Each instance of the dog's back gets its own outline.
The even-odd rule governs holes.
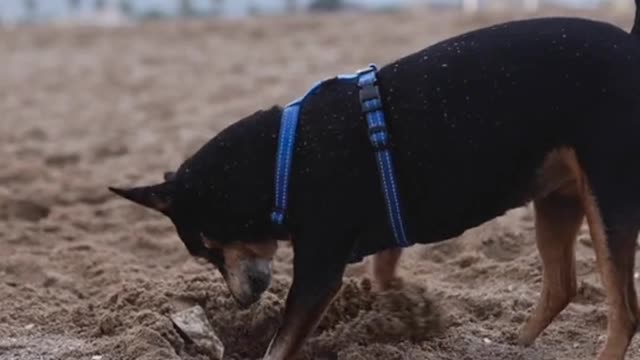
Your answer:
[[[536,174],[551,151],[563,147],[575,148],[580,163],[590,172],[593,167],[614,165],[626,172],[631,183],[640,184],[640,172],[625,161],[629,158],[640,158],[640,147],[635,136],[640,132],[640,40],[608,24],[576,19],[541,19],[510,23],[474,32],[442,42],[381,69],[380,77],[392,134],[401,188],[405,189],[408,214],[415,217],[409,227],[420,228],[421,240],[447,238],[522,204],[534,196]],[[610,156],[602,157],[602,151],[611,152]],[[627,196],[633,196],[631,189],[626,189]],[[605,164],[597,165],[602,158]]]

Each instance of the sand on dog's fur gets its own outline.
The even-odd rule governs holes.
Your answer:
[[[228,359],[259,359],[281,319],[281,312],[291,277],[292,248],[283,242],[276,257],[274,282],[260,302],[245,310],[238,308],[214,268],[190,258],[167,219],[110,195],[105,187],[115,184],[141,184],[161,180],[162,173],[175,167],[189,154],[226,125],[259,108],[293,100],[318,79],[357,69],[371,62],[381,64],[458,32],[525,14],[470,17],[414,11],[357,16],[353,14],[211,22],[165,23],[115,29],[77,28],[37,28],[0,31],[3,70],[0,74],[0,262],[0,359],[86,359],[99,354],[105,359],[206,359],[206,350],[184,341],[173,327],[168,315],[195,304],[201,305],[226,347]],[[514,346],[515,334],[537,299],[542,271],[535,247],[531,211],[524,207],[453,240],[429,246],[417,246],[406,252],[400,268],[405,288],[379,293],[368,279],[368,261],[349,267],[343,289],[302,352],[301,359],[560,359],[591,359],[604,341],[606,310],[587,231],[583,229],[578,244],[579,296],[530,349]],[[619,17],[608,14],[583,13],[628,27],[632,14]],[[635,339],[627,358],[640,357],[640,340]]]

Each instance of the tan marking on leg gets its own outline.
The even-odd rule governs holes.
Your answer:
[[[584,217],[584,212],[580,197],[579,187],[581,183],[581,171],[574,153],[572,149],[565,148],[551,152],[546,158],[538,174],[535,191],[536,198],[534,202],[537,247],[543,264],[543,283],[540,297],[535,309],[521,330],[518,339],[518,344],[526,346],[531,345],[539,335],[570,302],[576,296],[577,286],[575,268],[575,240],[580,226]]]
[[[396,274],[397,266],[402,253],[402,248],[391,248],[378,253],[374,256],[373,267],[373,274],[378,287],[382,290],[388,289],[400,283],[399,279]]]
[[[570,196],[579,196],[578,187],[580,184],[578,183],[582,172],[575,156],[575,152],[570,148],[563,148],[552,151],[548,154],[539,170],[535,180],[534,189],[534,198],[543,198],[552,193],[558,193]]]
[[[573,149],[566,148],[556,151],[542,169],[546,169],[538,185],[537,190],[554,191],[568,195],[576,192],[581,202],[589,227],[596,254],[597,266],[607,295],[608,311],[607,341],[598,358],[600,360],[623,360],[628,346],[638,323],[638,307],[633,278],[633,271],[636,242],[635,238],[637,234],[630,232],[626,234],[618,234],[615,239],[608,239],[606,230],[598,207],[585,174],[580,166]],[[574,180],[575,187],[566,187],[567,175]],[[615,242],[617,251],[616,255],[611,253],[609,242]],[[558,158],[563,164],[559,165]]]
[[[527,346],[533,343],[538,336],[569,303],[575,297],[577,290],[575,263],[575,239],[584,216],[582,206],[578,198],[567,198],[555,193],[534,202],[535,209],[536,233],[537,246],[543,263],[543,277],[542,290],[537,306],[520,332],[518,343]]]
[[[608,306],[608,319],[606,344],[598,356],[598,360],[623,360],[627,349],[638,324],[637,311],[637,299],[633,282],[633,271],[636,241],[635,240],[636,234],[627,234],[628,238],[620,237],[608,239],[606,230],[599,209],[587,183],[584,188],[584,194],[585,210],[596,255],[600,276],[606,291]],[[615,241],[619,253],[612,254],[608,242]]]

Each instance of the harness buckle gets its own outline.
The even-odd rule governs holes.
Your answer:
[[[366,114],[382,110],[382,101],[380,92],[377,83],[377,79],[375,75],[377,69],[375,65],[371,65],[368,67],[359,71],[358,70],[359,81],[358,79],[359,97],[362,112]]]
[[[382,111],[382,106],[381,95],[378,86],[374,83],[366,83],[360,85],[359,96],[360,103],[361,107],[361,111],[365,114],[370,113],[377,111]]]
[[[374,84],[367,84],[365,85],[360,87],[359,98],[360,96],[360,101],[363,102],[374,99],[378,99],[381,97],[378,86]]]

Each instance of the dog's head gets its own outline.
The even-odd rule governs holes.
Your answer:
[[[270,152],[259,147],[262,142],[268,145],[274,138],[263,129],[251,125],[267,116],[272,117],[276,125],[279,118],[278,109],[269,111],[257,113],[222,132],[181,165],[177,172],[165,173],[164,182],[154,185],[123,189],[110,187],[111,191],[131,201],[157,211],[169,217],[173,223],[180,238],[184,243],[191,255],[205,259],[216,266],[224,278],[232,295],[242,305],[247,306],[257,301],[271,282],[271,263],[277,247],[269,217],[272,198],[272,176],[259,176],[273,170]],[[260,134],[251,136],[252,128]],[[258,158],[262,154],[269,159]],[[239,134],[236,139],[234,132]]]
[[[193,256],[204,258],[216,266],[224,278],[232,295],[242,305],[247,306],[258,300],[260,296],[269,286],[271,279],[271,262],[277,247],[277,241],[266,239],[241,239],[229,241],[216,239],[215,222],[215,218],[206,219],[198,213],[198,209],[194,209],[188,206],[180,196],[179,185],[175,180],[168,180],[163,183],[155,185],[125,189],[115,188],[109,188],[115,193],[127,199],[144,206],[158,211],[169,217],[173,223],[180,238]]]

